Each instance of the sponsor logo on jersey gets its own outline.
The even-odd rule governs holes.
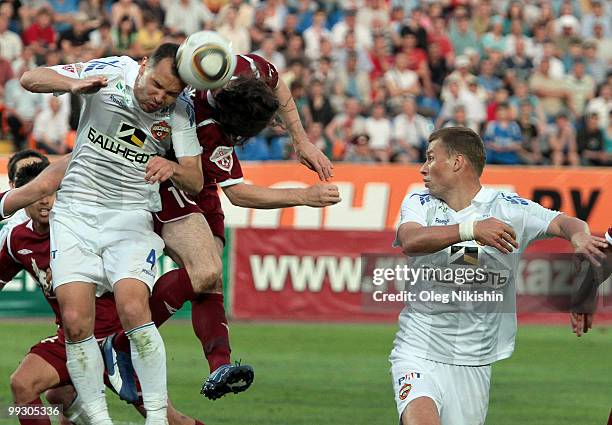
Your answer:
[[[416,379],[420,379],[421,377],[421,373],[417,372],[408,372],[403,376],[398,379],[398,385],[401,386],[404,381],[409,380]]]
[[[124,109],[127,109],[128,107],[127,102],[123,99],[121,97],[117,96],[114,94],[110,94],[109,98],[111,102],[115,103],[118,106]]]
[[[434,221],[437,224],[446,225],[448,224],[450,220],[448,219],[441,219],[436,217]]]
[[[174,315],[178,310],[178,309],[173,307],[170,305],[165,301],[164,300],[164,304],[168,311],[170,315]]]
[[[407,383],[409,384],[404,384],[400,389],[398,395],[399,393],[399,399],[401,400],[405,400],[408,396],[412,388],[412,384],[411,384]]]
[[[121,156],[131,162],[141,164],[146,164],[152,156],[153,157],[158,156],[157,153],[151,153],[149,154],[134,150],[117,142],[116,140],[101,133],[94,128],[90,127],[87,134],[87,138],[92,142],[99,145],[104,150]]]
[[[121,123],[120,128],[116,135],[117,139],[121,140],[125,142],[141,148],[143,147],[146,141],[146,134],[145,132],[130,125],[126,123]]]
[[[227,172],[230,172],[233,166],[233,147],[223,146],[218,146],[213,152],[210,157],[210,161],[214,163],[221,169]]]
[[[164,140],[171,132],[171,128],[169,124],[165,121],[161,121],[156,123],[151,127],[151,133],[155,139],[159,140],[160,141]]]
[[[469,247],[453,245],[451,248],[449,260],[450,264],[461,265],[479,265],[478,256],[478,247]]]
[[[18,251],[18,254],[23,255],[28,255],[33,253],[34,252],[28,249],[22,249]]]

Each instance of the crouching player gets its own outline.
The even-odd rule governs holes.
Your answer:
[[[54,194],[43,198],[26,208],[29,220],[13,228],[9,233],[5,244],[0,252],[0,289],[22,270],[26,270],[39,286],[56,317],[57,333],[43,340],[32,347],[11,377],[11,387],[14,402],[21,405],[42,406],[40,395],[49,389],[63,386],[72,385],[66,364],[65,339],[58,302],[53,291],[50,273],[50,253],[49,214],[54,202]],[[113,295],[108,293],[96,299],[95,337],[100,340],[110,335],[122,331]],[[49,164],[39,162],[23,167],[17,174],[16,187],[22,187],[43,171]],[[88,423],[84,418],[79,398],[73,397],[63,413],[73,423]],[[183,425],[202,425],[202,422],[190,418],[177,411],[169,403],[168,410],[168,420],[170,424]],[[51,424],[48,417],[39,419],[19,418],[21,425],[38,425]],[[143,414],[142,400],[137,405],[137,409]]]

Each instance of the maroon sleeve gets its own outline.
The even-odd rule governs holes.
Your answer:
[[[264,79],[269,86],[273,89],[277,88],[279,76],[276,67],[271,63],[259,55],[254,54],[238,55],[238,62],[235,74],[244,74],[249,73],[256,76],[258,78]]]
[[[0,282],[8,283],[23,269],[22,265],[14,260],[9,251],[9,245],[12,241],[12,230],[8,236],[6,242],[0,251]]]
[[[234,149],[221,131],[219,125],[215,123],[212,123],[198,128],[198,138],[203,149],[202,160],[202,165],[205,185],[216,184],[223,186],[232,184],[232,180],[239,180],[243,178],[242,170]]]

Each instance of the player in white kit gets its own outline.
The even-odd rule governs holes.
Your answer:
[[[485,164],[485,152],[482,139],[468,128],[452,127],[436,131],[430,136],[426,161],[420,169],[427,190],[407,195],[403,202],[395,244],[413,259],[412,268],[451,268],[461,264],[482,267],[484,278],[476,284],[459,284],[438,277],[420,279],[409,289],[413,292],[427,291],[450,295],[464,291],[500,294],[504,302],[462,303],[409,302],[400,314],[398,331],[390,357],[394,393],[401,425],[477,425],[486,422],[492,362],[510,357],[514,349],[516,326],[514,279],[521,253],[534,239],[557,236],[570,240],[575,251],[583,254],[596,265],[604,256],[605,240],[591,235],[585,222],[548,209],[514,194],[482,187],[479,180]]]
[[[197,194],[204,185],[200,160],[201,149],[197,140],[192,101],[183,92],[185,86],[178,76],[174,59],[179,45],[167,43],[160,46],[152,56],[139,64],[128,57],[110,57],[82,63],[36,69],[25,73],[21,81],[26,89],[36,92],[71,92],[82,96],[84,102],[81,112],[76,144],[51,215],[51,265],[54,287],[63,317],[66,337],[67,365],[72,380],[92,424],[111,424],[104,394],[102,357],[93,330],[95,294],[113,290],[120,319],[131,341],[131,358],[141,382],[147,424],[166,424],[167,393],[165,348],[159,332],[151,321],[148,300],[156,275],[156,263],[164,248],[163,241],[154,233],[151,213],[162,209],[157,184],[170,178],[180,189]],[[161,157],[172,147],[179,163],[171,162]]]

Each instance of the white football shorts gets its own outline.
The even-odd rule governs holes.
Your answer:
[[[151,212],[140,210],[119,210],[80,205],[59,206],[55,204],[50,216],[51,260],[52,279],[54,288],[66,283],[75,282],[86,282],[98,285],[97,294],[112,291],[114,284],[123,279],[130,278],[142,281],[152,290],[157,275],[157,261],[164,248],[164,242],[153,230],[153,221]]]
[[[401,358],[392,353],[390,359],[394,394],[400,421],[403,413],[410,402],[419,397],[427,397],[432,399],[436,404],[442,425],[480,425],[485,423],[488,406],[491,371],[491,366],[461,366],[442,363],[403,354]]]

